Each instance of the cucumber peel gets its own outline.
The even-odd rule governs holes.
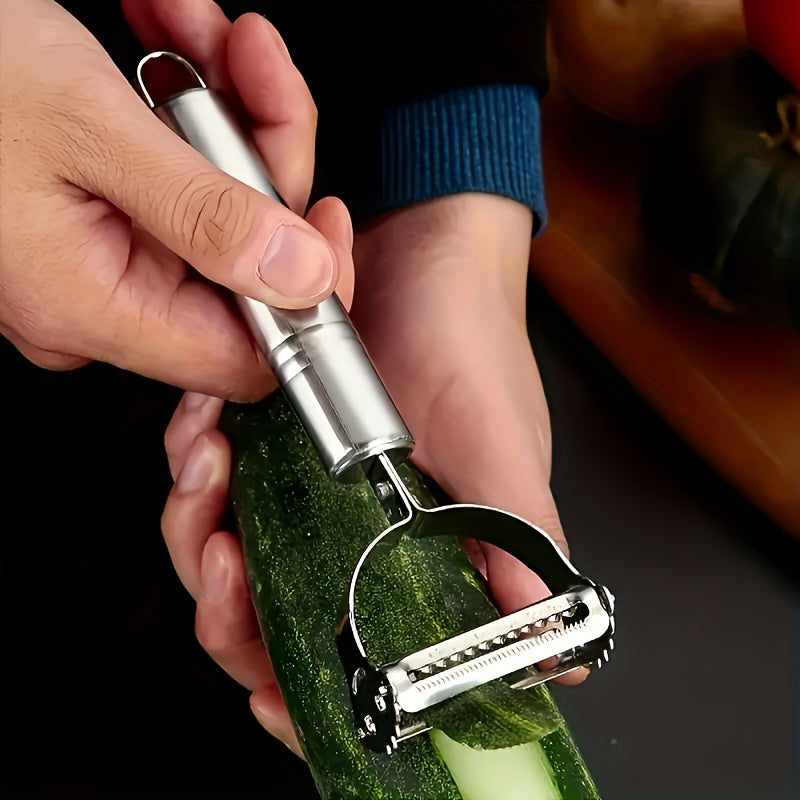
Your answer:
[[[234,450],[231,494],[254,602],[274,671],[320,794],[326,800],[351,797],[360,800],[464,800],[454,775],[427,734],[402,743],[394,756],[370,752],[356,739],[347,683],[335,643],[336,632],[346,610],[346,599],[354,566],[367,544],[389,525],[382,508],[367,483],[343,484],[331,481],[285,399],[277,393],[258,405],[227,405],[221,422]],[[482,580],[455,539],[402,540],[397,548],[371,560],[360,581],[356,605],[366,650],[380,664],[497,617]],[[560,737],[556,752],[588,788],[585,793],[564,794],[571,800],[595,800],[598,796],[546,687],[517,691],[499,680],[426,710],[425,719],[451,741],[481,753],[511,750],[519,746]],[[414,492],[425,491],[422,479]]]

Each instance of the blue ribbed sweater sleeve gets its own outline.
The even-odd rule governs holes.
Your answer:
[[[374,207],[363,211],[375,214],[436,197],[463,192],[487,192],[506,196],[529,206],[535,214],[534,232],[539,232],[547,221],[541,160],[539,95],[535,88],[527,84],[492,84],[453,90],[421,99],[386,111],[381,122],[380,183]]]

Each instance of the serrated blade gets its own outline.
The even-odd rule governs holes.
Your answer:
[[[588,587],[554,596],[507,616],[412,654],[389,666],[382,668],[395,690],[397,703],[404,712],[415,713],[475,687],[583,646],[607,634],[612,622],[594,588]],[[547,627],[553,617],[572,613],[578,621],[568,622],[562,628]]]

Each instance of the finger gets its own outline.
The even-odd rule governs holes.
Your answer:
[[[305,81],[292,62],[286,46],[276,28],[261,15],[253,13],[244,14],[232,24],[215,3],[184,0],[177,2],[150,1],[142,3],[126,3],[126,10],[133,29],[145,46],[151,48],[171,46],[201,68],[209,84],[238,97],[254,123],[251,134],[265,160],[273,183],[290,208],[300,214],[304,213],[313,180],[316,109]]]
[[[199,643],[221,668],[240,684],[252,691],[275,683],[275,679],[262,637],[250,595],[240,546],[234,534],[219,530],[207,539],[202,555],[200,589],[197,601],[195,632]]]
[[[244,402],[262,398],[277,386],[273,374],[232,299],[224,296],[205,282],[179,277],[165,268],[159,254],[137,242],[131,251],[127,268],[110,300],[98,308],[94,326],[86,332],[92,339],[86,355],[97,357],[98,348],[107,347],[102,358],[125,369],[195,391]],[[336,287],[346,304],[350,302],[353,287],[352,228],[349,215],[341,201],[327,198],[315,206],[309,217],[309,224],[323,236],[340,267]]]
[[[232,299],[204,280],[197,280],[177,258],[139,229],[131,242],[129,224],[103,204],[106,211],[91,223],[92,249],[87,251],[72,244],[82,254],[77,264],[63,261],[56,267],[47,264],[33,273],[47,287],[62,283],[52,302],[39,302],[34,313],[17,315],[17,334],[40,351],[62,352],[82,360],[95,359],[110,362],[122,368],[187,389],[239,401],[258,400],[276,387],[275,379]],[[310,217],[330,240],[332,250],[343,265],[341,291],[346,303],[352,294],[352,231],[346,210],[340,202],[332,199],[321,202]],[[61,211],[58,226],[42,230],[36,240],[38,248],[27,255],[37,260],[37,253],[66,250],[62,231],[74,231],[87,224],[82,206]],[[38,351],[30,355],[55,367],[73,366],[73,359],[56,359]]]
[[[486,573],[492,596],[502,613],[507,614],[550,596],[552,592],[540,577],[533,573],[530,568],[502,549],[484,543],[482,547],[486,561]],[[554,680],[563,685],[576,685],[583,682],[588,675],[588,669],[582,668],[564,674]]]
[[[517,559],[502,549],[484,543],[481,548],[485,556],[486,574],[495,602],[503,613],[510,613],[550,596],[551,592],[542,579]]]
[[[239,401],[250,401],[262,398],[276,387],[275,378],[233,301],[220,295],[216,288],[168,269],[163,254],[137,241],[130,252],[128,265],[110,299],[102,303],[95,312],[93,326],[85,330],[87,345],[77,353],[108,361],[128,370],[187,389]],[[309,212],[309,222],[324,236],[341,268],[336,286],[345,304],[349,304],[353,292],[352,226],[344,204],[333,198],[325,198]]]
[[[336,288],[337,294],[347,309],[352,303],[354,288],[354,271],[352,250],[353,246],[353,230],[349,213],[341,201],[333,197],[327,197],[318,201],[308,212],[307,220],[317,228],[331,244],[340,268]]]
[[[163,2],[148,0],[145,2],[127,2],[125,8],[131,27],[145,46],[151,49],[172,47],[200,68],[208,84],[228,93],[231,101],[240,100],[253,123],[250,133],[266,163],[273,185],[292,210],[302,215],[307,204],[313,178],[316,123],[316,108],[304,79],[294,65],[283,40],[275,27],[262,16],[252,13],[244,14],[232,24],[215,3],[193,0]]]
[[[276,685],[268,685],[253,693],[250,700],[251,709],[259,724],[282,742],[296,755],[304,759],[304,756],[284,702]]]
[[[569,672],[565,673],[553,679],[555,682],[565,686],[574,686],[579,685],[587,679],[590,671],[588,667],[581,667]]]
[[[186,392],[181,399],[165,431],[164,443],[172,479],[176,480],[184,465],[193,443],[200,434],[216,428],[224,403],[221,399],[195,392]]]
[[[174,567],[183,585],[196,600],[200,597],[202,555],[208,539],[218,530],[227,510],[230,469],[230,449],[227,440],[221,432],[214,430],[202,433],[195,439],[162,512],[161,525],[163,536]]]
[[[164,38],[163,26],[156,19],[152,0],[120,0],[120,5],[127,24],[142,45],[147,50],[158,50]]]
[[[128,24],[143,46],[148,50],[173,49],[201,68],[207,83],[218,89],[232,89],[225,65],[225,42],[232,24],[218,4],[209,0],[123,0],[122,5]]]
[[[303,77],[294,65],[284,42],[277,30],[262,16],[253,13],[244,15],[235,21],[227,41],[227,63],[230,76],[237,93],[254,123],[251,134],[265,162],[273,183],[290,208],[302,215],[305,211],[313,181],[317,111],[310,92]]]

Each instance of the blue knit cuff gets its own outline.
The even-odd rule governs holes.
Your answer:
[[[485,192],[499,194],[526,204],[535,214],[534,233],[539,232],[547,222],[541,161],[539,97],[535,87],[518,84],[494,84],[450,91],[393,109],[382,119],[380,212],[445,195],[463,192]]]

